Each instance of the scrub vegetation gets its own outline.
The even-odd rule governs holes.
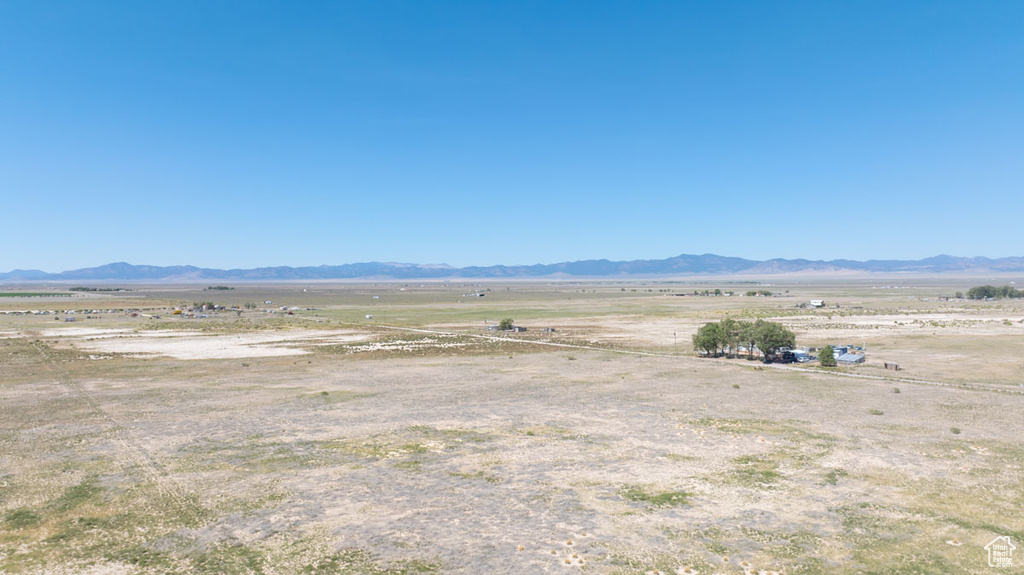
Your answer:
[[[303,292],[290,285],[241,285],[219,292],[242,312],[214,311],[206,318],[184,318],[166,311],[202,297],[203,286],[141,286],[130,294],[81,292],[95,304],[71,326],[44,315],[0,313],[0,573],[315,573],[336,574],[497,573],[989,573],[983,547],[998,535],[1024,542],[1023,395],[1024,305],[1017,299],[946,301],[947,294],[969,286],[927,282],[897,290],[852,281],[827,285],[772,283],[770,296],[756,286],[651,284],[317,285]],[[834,370],[700,359],[690,337],[707,325],[758,321],[776,323],[805,345],[856,344],[867,349],[866,364]],[[487,328],[509,316],[528,331],[507,333]],[[840,303],[838,310],[797,307],[810,298]],[[693,297],[694,289],[760,296]],[[32,305],[66,312],[67,302],[40,300]],[[128,307],[154,317],[90,310]],[[23,301],[0,302],[0,311],[21,310]],[[900,363],[900,372],[884,370],[883,361]],[[488,297],[461,297],[483,289]]]

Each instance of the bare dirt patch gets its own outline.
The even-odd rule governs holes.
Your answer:
[[[310,353],[308,346],[333,345],[343,342],[356,342],[368,339],[371,335],[350,330],[315,331],[311,330],[296,330],[222,334],[187,331],[134,331],[118,329],[111,330],[80,328],[70,333],[66,330],[48,330],[47,336],[75,336],[70,342],[76,347],[91,352],[174,357],[178,359],[222,359],[302,355]]]
[[[171,359],[119,360],[135,366],[131,378],[97,377],[90,365],[59,364],[62,383],[4,385],[3,442],[0,557],[8,572],[112,570],[130,564],[131,572],[528,573],[576,570],[599,573],[745,572],[746,568],[793,573],[855,573],[903,565],[902,570],[979,573],[988,568],[977,558],[994,533],[1024,533],[1017,510],[1023,480],[1019,414],[1024,398],[910,385],[895,395],[886,383],[840,382],[810,374],[753,370],[734,364],[575,351],[568,353],[418,357],[361,360],[319,355],[297,364],[280,357],[253,358],[250,368],[194,370],[188,378],[173,375]]]

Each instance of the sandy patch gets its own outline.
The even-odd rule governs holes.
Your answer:
[[[74,345],[86,351],[105,353],[119,353],[148,356],[159,355],[182,359],[221,359],[300,355],[309,353],[308,346],[367,340],[370,335],[352,331],[338,331],[324,332],[308,330],[281,332],[210,335],[193,332],[157,331],[125,332],[127,330],[109,330],[105,333],[101,330],[92,330],[87,338],[74,340]]]
[[[552,322],[562,333],[577,334],[596,341],[621,345],[662,346],[668,347],[678,344],[688,347],[692,335],[701,326],[711,320],[706,319],[682,317],[670,318],[645,318],[641,321],[629,316],[620,317],[603,317],[598,320],[573,318]]]
[[[89,337],[108,336],[112,334],[116,334],[131,333],[133,330],[126,328],[115,329],[111,328],[66,327],[63,328],[47,329],[41,331],[42,336],[47,337]]]

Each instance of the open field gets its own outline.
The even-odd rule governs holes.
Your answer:
[[[820,279],[709,282],[238,284],[234,290],[203,291],[204,286],[130,286],[139,291],[77,293],[72,297],[3,298],[0,312],[0,573],[991,573],[984,546],[999,534],[1024,542],[1024,302],[941,300],[975,285],[1015,279]],[[811,365],[782,371],[744,360],[697,359],[689,337],[703,323],[728,317],[773,319],[796,331],[798,345],[864,344],[869,362],[846,373],[984,386],[986,391],[833,375]],[[209,300],[228,307],[256,303],[257,307],[189,319],[171,314],[174,308]],[[673,296],[716,288],[738,292],[767,287],[777,298]],[[530,329],[513,337],[485,329],[507,316]],[[56,287],[20,286],[11,292],[58,294]],[[797,308],[808,299],[826,299],[826,309]],[[885,372],[882,361],[898,362],[902,372]]]
[[[70,294],[64,295],[57,295],[52,293],[44,292],[0,292],[0,297],[13,298],[26,298],[49,297],[70,297]]]

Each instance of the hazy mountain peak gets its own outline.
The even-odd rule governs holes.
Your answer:
[[[982,257],[957,257],[943,254],[919,260],[834,260],[830,261],[774,258],[762,261],[705,253],[700,255],[683,254],[660,260],[613,261],[605,259],[583,260],[550,264],[471,266],[459,268],[443,264],[382,263],[376,262],[300,267],[283,266],[229,270],[202,268],[189,265],[167,266],[136,265],[125,262],[116,262],[96,267],[51,273],[34,270],[16,270],[0,274],[0,281],[75,281],[79,280],[112,281],[146,280],[152,281],[189,280],[290,280],[384,278],[401,279],[476,278],[607,277],[635,277],[732,274],[764,275],[809,272],[822,273],[837,272],[913,272],[917,273],[974,272],[1024,272],[1024,256],[993,259]]]

